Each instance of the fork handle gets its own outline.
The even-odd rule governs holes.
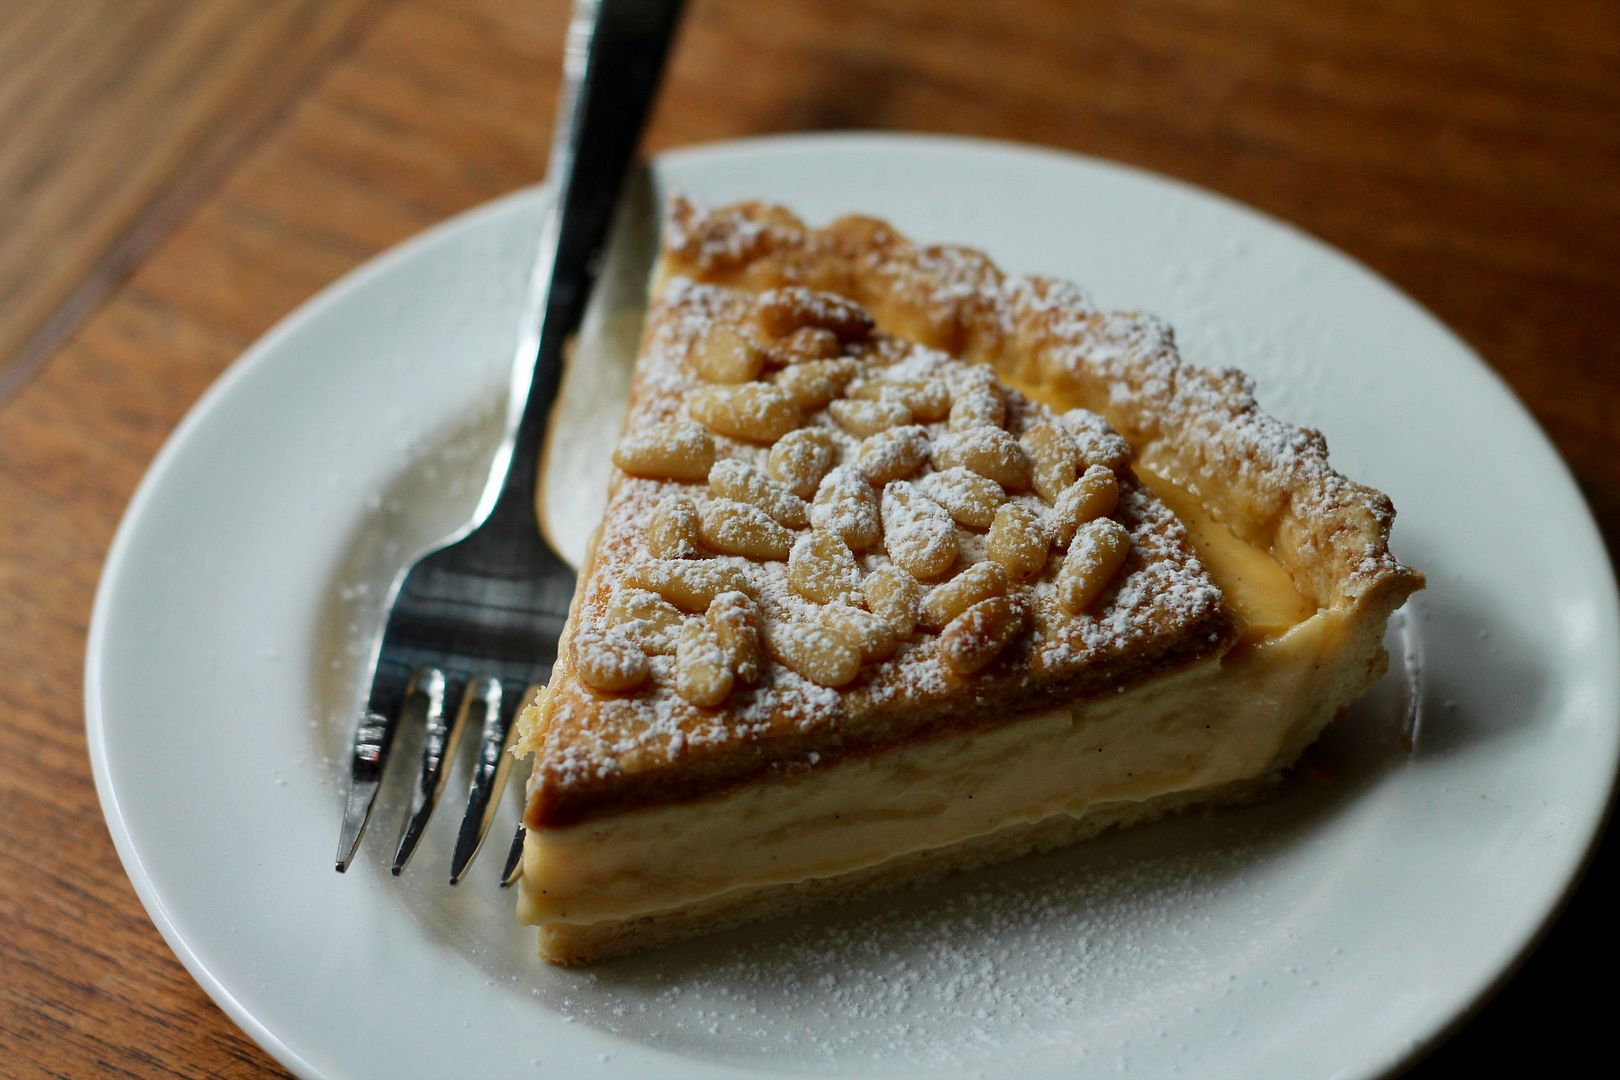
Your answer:
[[[534,521],[539,455],[563,369],[565,342],[581,321],[621,191],[643,131],[685,0],[575,0],[565,47],[564,77],[548,170],[553,198],[544,221],[520,340],[514,362],[506,428],[474,521],[496,515]]]

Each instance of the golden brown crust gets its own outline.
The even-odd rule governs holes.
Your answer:
[[[522,744],[538,753],[527,818],[535,826],[567,824],[587,816],[683,798],[857,754],[878,753],[900,743],[998,723],[1027,711],[1107,693],[1197,660],[1222,648],[1231,640],[1230,618],[1175,517],[1130,475],[1123,442],[1103,431],[1085,433],[1116,469],[1120,498],[1114,514],[1132,535],[1134,547],[1119,580],[1091,612],[1077,618],[1061,610],[1054,597],[1061,551],[1035,583],[1030,611],[1034,631],[979,673],[956,675],[942,662],[938,638],[916,632],[887,660],[866,665],[853,683],[835,690],[816,685],[775,663],[758,686],[736,688],[720,708],[699,708],[671,689],[669,656],[653,656],[654,681],[629,693],[603,693],[581,679],[574,646],[581,627],[600,627],[630,572],[648,558],[648,523],[663,498],[685,491],[700,499],[703,485],[615,474],[603,523],[581,578],[543,709]],[[749,294],[738,290],[684,284],[664,291],[652,311],[629,402],[626,430],[635,432],[679,417],[686,394],[702,385],[691,366],[692,343],[714,325],[743,325],[749,316]],[[767,613],[788,621],[805,605],[782,589],[783,563],[709,556],[701,564],[741,574]],[[959,376],[948,356],[914,356],[896,339],[883,339],[874,346],[891,374],[907,363]],[[1054,418],[1050,410],[1009,393],[1005,425],[1011,435]],[[760,450],[717,436],[721,460],[759,459]],[[868,570],[887,561],[881,552],[867,552]]]
[[[814,231],[781,209],[752,203],[708,212],[677,200],[667,226],[659,303],[651,316],[626,428],[672,418],[691,379],[678,367],[702,318],[739,318],[726,308],[742,293],[795,285],[837,293],[869,309],[881,331],[993,368],[1010,385],[1085,405],[1126,435],[1145,465],[1193,492],[1241,538],[1274,554],[1317,605],[1361,614],[1367,661],[1341,681],[1347,702],[1382,668],[1382,623],[1423,580],[1391,556],[1387,542],[1394,511],[1385,497],[1332,471],[1320,434],[1284,425],[1257,410],[1248,378],[1236,372],[1208,372],[1180,362],[1168,328],[1148,317],[1097,311],[1071,286],[1044,279],[1005,277],[980,253],[957,247],[915,247],[880,221],[849,217]],[[609,513],[578,594],[544,711],[529,718],[525,747],[539,751],[528,816],[531,825],[556,824],[716,789],[986,723],[1051,702],[1109,692],[1225,647],[1232,635],[1222,605],[1196,605],[1119,648],[1095,650],[1071,670],[1034,686],[1012,659],[969,681],[955,680],[930,702],[896,690],[880,664],[849,689],[832,693],[791,676],[728,701],[725,721],[667,695],[653,712],[630,698],[593,692],[577,678],[569,646],[574,628],[599,617],[624,566],[634,558],[660,485],[622,476],[615,481]],[[1158,535],[1174,558],[1185,556],[1185,538],[1121,469],[1125,520],[1143,535]]]
[[[1238,370],[1208,371],[1180,361],[1170,327],[1149,315],[1099,311],[1073,285],[1047,278],[1006,276],[981,252],[956,246],[915,246],[885,223],[868,217],[849,216],[812,230],[783,208],[748,202],[709,211],[677,199],[666,227],[664,274],[758,289],[798,283],[843,294],[866,307],[884,330],[993,366],[1006,382],[1038,393],[1046,390],[1098,413],[1127,438],[1143,464],[1194,492],[1239,537],[1278,556],[1302,590],[1324,608],[1347,601],[1391,612],[1423,584],[1423,575],[1400,564],[1388,550],[1394,508],[1384,494],[1349,480],[1331,468],[1321,433],[1287,424],[1261,412],[1254,399],[1252,379]]]

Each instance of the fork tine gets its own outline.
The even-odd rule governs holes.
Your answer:
[[[403,823],[390,873],[396,877],[400,874],[418,845],[441,793],[447,773],[446,764],[454,759],[467,712],[465,705],[446,718],[446,677],[438,668],[428,668],[418,675],[417,684],[426,697],[427,703],[421,762],[409,812]]]
[[[394,726],[389,718],[368,710],[362,714],[357,728],[352,754],[349,783],[334,868],[340,873],[346,872],[354,856],[371,813],[393,737]]]
[[[499,887],[505,889],[517,883],[521,878],[522,858],[527,831],[526,826],[521,818],[515,830],[501,873]],[[544,684],[534,684],[529,687],[520,703],[519,712],[532,706],[537,706],[542,699],[545,689]],[[498,790],[495,798],[500,796]]]
[[[520,822],[516,830],[503,867],[501,876],[500,887],[504,889],[514,884],[521,876],[520,867],[526,832],[526,826]]]
[[[367,708],[362,714],[357,727],[352,751],[349,784],[335,863],[336,872],[345,873],[354,857],[372,812],[402,714],[423,702],[423,696],[417,693],[417,679],[413,677],[399,709],[391,714]]]
[[[449,881],[457,885],[477,854],[497,808],[496,794],[502,789],[513,759],[507,751],[518,703],[508,707],[498,680],[482,676],[469,687],[468,696],[483,706],[484,712],[479,754],[469,792],[467,808],[458,833]]]

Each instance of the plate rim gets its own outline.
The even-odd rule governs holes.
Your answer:
[[[281,341],[323,310],[340,305],[354,292],[480,216],[497,214],[526,198],[545,193],[545,182],[501,195],[445,218],[366,259],[295,306],[235,357],[190,405],[146,467],[121,516],[98,577],[86,640],[83,684],[86,740],[98,802],[126,875],[153,924],[182,965],[208,995],[251,1039],[291,1072],[302,1077],[326,1076],[260,1021],[193,951],[155,886],[131,834],[109,771],[102,697],[102,659],[106,651],[108,615],[145,510],[206,415],[280,348]]]
[[[444,238],[528,200],[546,197],[544,180],[466,208],[369,257],[295,306],[233,359],[188,408],[147,466],[123,512],[99,574],[86,638],[84,680],[86,742],[98,799],[124,871],[152,922],[186,970],[231,1020],[279,1063],[299,1076],[326,1076],[254,1015],[194,952],[154,884],[129,829],[109,770],[102,681],[110,611],[148,505],[208,414],[304,324]],[[1505,398],[1559,468],[1558,477],[1584,512],[1582,537],[1600,554],[1601,575],[1593,591],[1606,617],[1599,631],[1620,645],[1620,587],[1591,507],[1569,467],[1541,423],[1498,372],[1442,320],[1381,273],[1297,225],[1213,189],[1138,166],[1069,150],[1003,140],[926,133],[836,131],[780,134],[716,141],[677,148],[655,156],[658,166],[713,165],[752,154],[809,151],[832,144],[1019,158],[1066,166],[1078,164],[1217,204],[1223,209],[1285,233],[1320,257],[1345,265],[1379,285],[1440,334]],[[1607,783],[1599,806],[1585,806],[1574,829],[1585,834],[1562,865],[1562,886],[1537,917],[1536,927],[1492,966],[1495,973],[1455,997],[1462,1003],[1417,1042],[1387,1047],[1369,1076],[1383,1076],[1416,1064],[1461,1029],[1520,971],[1564,912],[1590,868],[1620,797],[1620,726],[1609,727]],[[1595,703],[1620,721],[1620,693],[1611,677],[1608,697]]]

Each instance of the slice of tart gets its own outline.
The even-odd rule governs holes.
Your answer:
[[[1167,327],[1142,316],[1097,311],[1072,287],[1048,279],[1007,277],[973,250],[914,246],[879,221],[851,217],[814,231],[781,209],[751,203],[709,212],[674,203],[603,522],[582,574],[549,689],[523,716],[520,750],[533,753],[519,909],[551,963],[585,963],[818,903],[1080,840],[1107,828],[1258,795],[1385,669],[1385,621],[1423,579],[1389,554],[1390,502],[1330,470],[1322,437],[1260,414],[1245,376],[1181,364]]]

